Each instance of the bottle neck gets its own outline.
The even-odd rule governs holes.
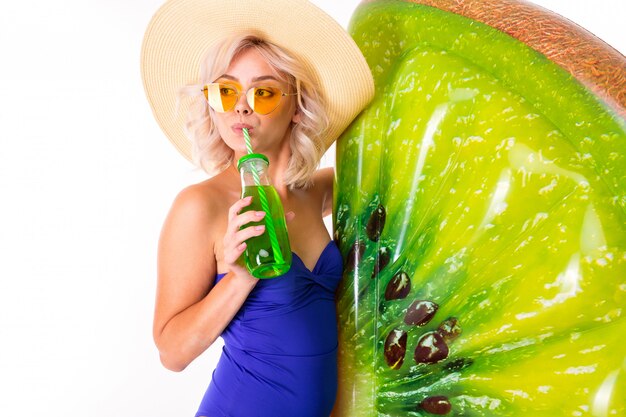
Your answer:
[[[240,172],[242,187],[272,185],[268,174],[268,165],[265,160],[258,158],[252,158],[240,164]]]
[[[270,150],[264,150],[262,153],[269,159],[269,164],[266,170],[270,182],[282,197],[286,197],[288,193],[288,188],[284,180],[284,176],[289,164],[292,154],[288,137],[281,143],[280,147]],[[237,163],[241,157],[243,157],[247,154],[239,154],[235,152],[234,166],[237,170]]]

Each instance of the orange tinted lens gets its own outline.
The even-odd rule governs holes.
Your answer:
[[[282,96],[282,91],[273,87],[256,87],[248,90],[246,96],[248,103],[254,112],[261,114],[268,114],[277,108]]]
[[[228,111],[235,107],[239,95],[238,91],[235,86],[230,85],[226,84],[220,84],[219,92],[224,111]]]
[[[209,104],[216,112],[226,112],[231,110],[235,105],[238,99],[239,93],[236,87],[232,85],[221,83],[212,83],[205,86],[204,93]]]

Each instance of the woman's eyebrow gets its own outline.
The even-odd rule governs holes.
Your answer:
[[[281,80],[276,77],[272,75],[263,75],[261,76],[255,77],[250,81],[255,82],[256,82],[268,80],[272,80],[277,82],[281,82],[283,80]],[[223,74],[217,79],[227,79],[233,81],[239,82],[239,80],[235,77],[231,75],[227,74]]]
[[[272,80],[278,82],[282,81],[271,75],[264,75],[262,76],[256,77],[251,80],[254,82],[269,80]]]
[[[220,79],[226,79],[234,81],[238,81],[238,79],[237,78],[227,74],[224,74],[217,78]]]

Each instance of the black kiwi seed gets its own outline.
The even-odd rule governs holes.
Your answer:
[[[405,316],[404,321],[407,325],[412,325],[423,326],[432,320],[438,309],[438,305],[437,304],[427,300],[415,300],[409,307]]]
[[[384,207],[380,203],[371,215],[366,226],[366,232],[369,239],[375,242],[379,240],[386,221],[386,211]]]
[[[407,273],[400,271],[391,279],[387,285],[385,293],[385,300],[392,300],[403,299],[407,297],[411,289],[411,281]]]
[[[433,396],[425,399],[419,404],[418,409],[420,408],[429,413],[437,415],[443,415],[448,414],[451,410],[451,404],[449,400],[446,396]]]
[[[456,339],[460,335],[462,331],[461,327],[458,324],[458,319],[455,317],[450,317],[444,321],[440,324],[437,331],[442,335],[446,342],[449,342]]]
[[[361,261],[363,257],[365,250],[365,246],[364,242],[356,241],[350,249],[347,255],[346,264],[346,271],[353,271],[356,267]]]
[[[414,359],[417,364],[423,363],[428,364],[432,364],[443,360],[447,358],[449,353],[449,349],[444,339],[436,330],[432,332],[428,332],[421,336],[417,344],[414,354]]]
[[[398,329],[393,329],[389,334],[385,340],[384,353],[386,362],[391,369],[399,369],[402,365],[405,357],[407,341],[408,337],[406,332]]]
[[[378,254],[374,267],[373,273],[371,278],[377,278],[381,270],[385,268],[389,264],[390,260],[390,254],[388,249],[384,247],[381,247]]]

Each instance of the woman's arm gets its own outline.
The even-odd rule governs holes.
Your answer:
[[[245,269],[237,266],[235,262],[245,247],[244,239],[263,233],[251,227],[238,231],[240,226],[252,220],[256,212],[237,213],[250,202],[240,200],[231,207],[228,229],[224,238],[224,256],[233,263],[231,270],[217,285],[213,286],[217,265],[214,250],[215,245],[211,228],[215,226],[216,213],[205,192],[196,187],[189,187],[178,195],[163,226],[158,248],[158,280],[153,335],[163,366],[174,371],[181,371],[213,343],[232,319],[258,281],[249,275]]]

